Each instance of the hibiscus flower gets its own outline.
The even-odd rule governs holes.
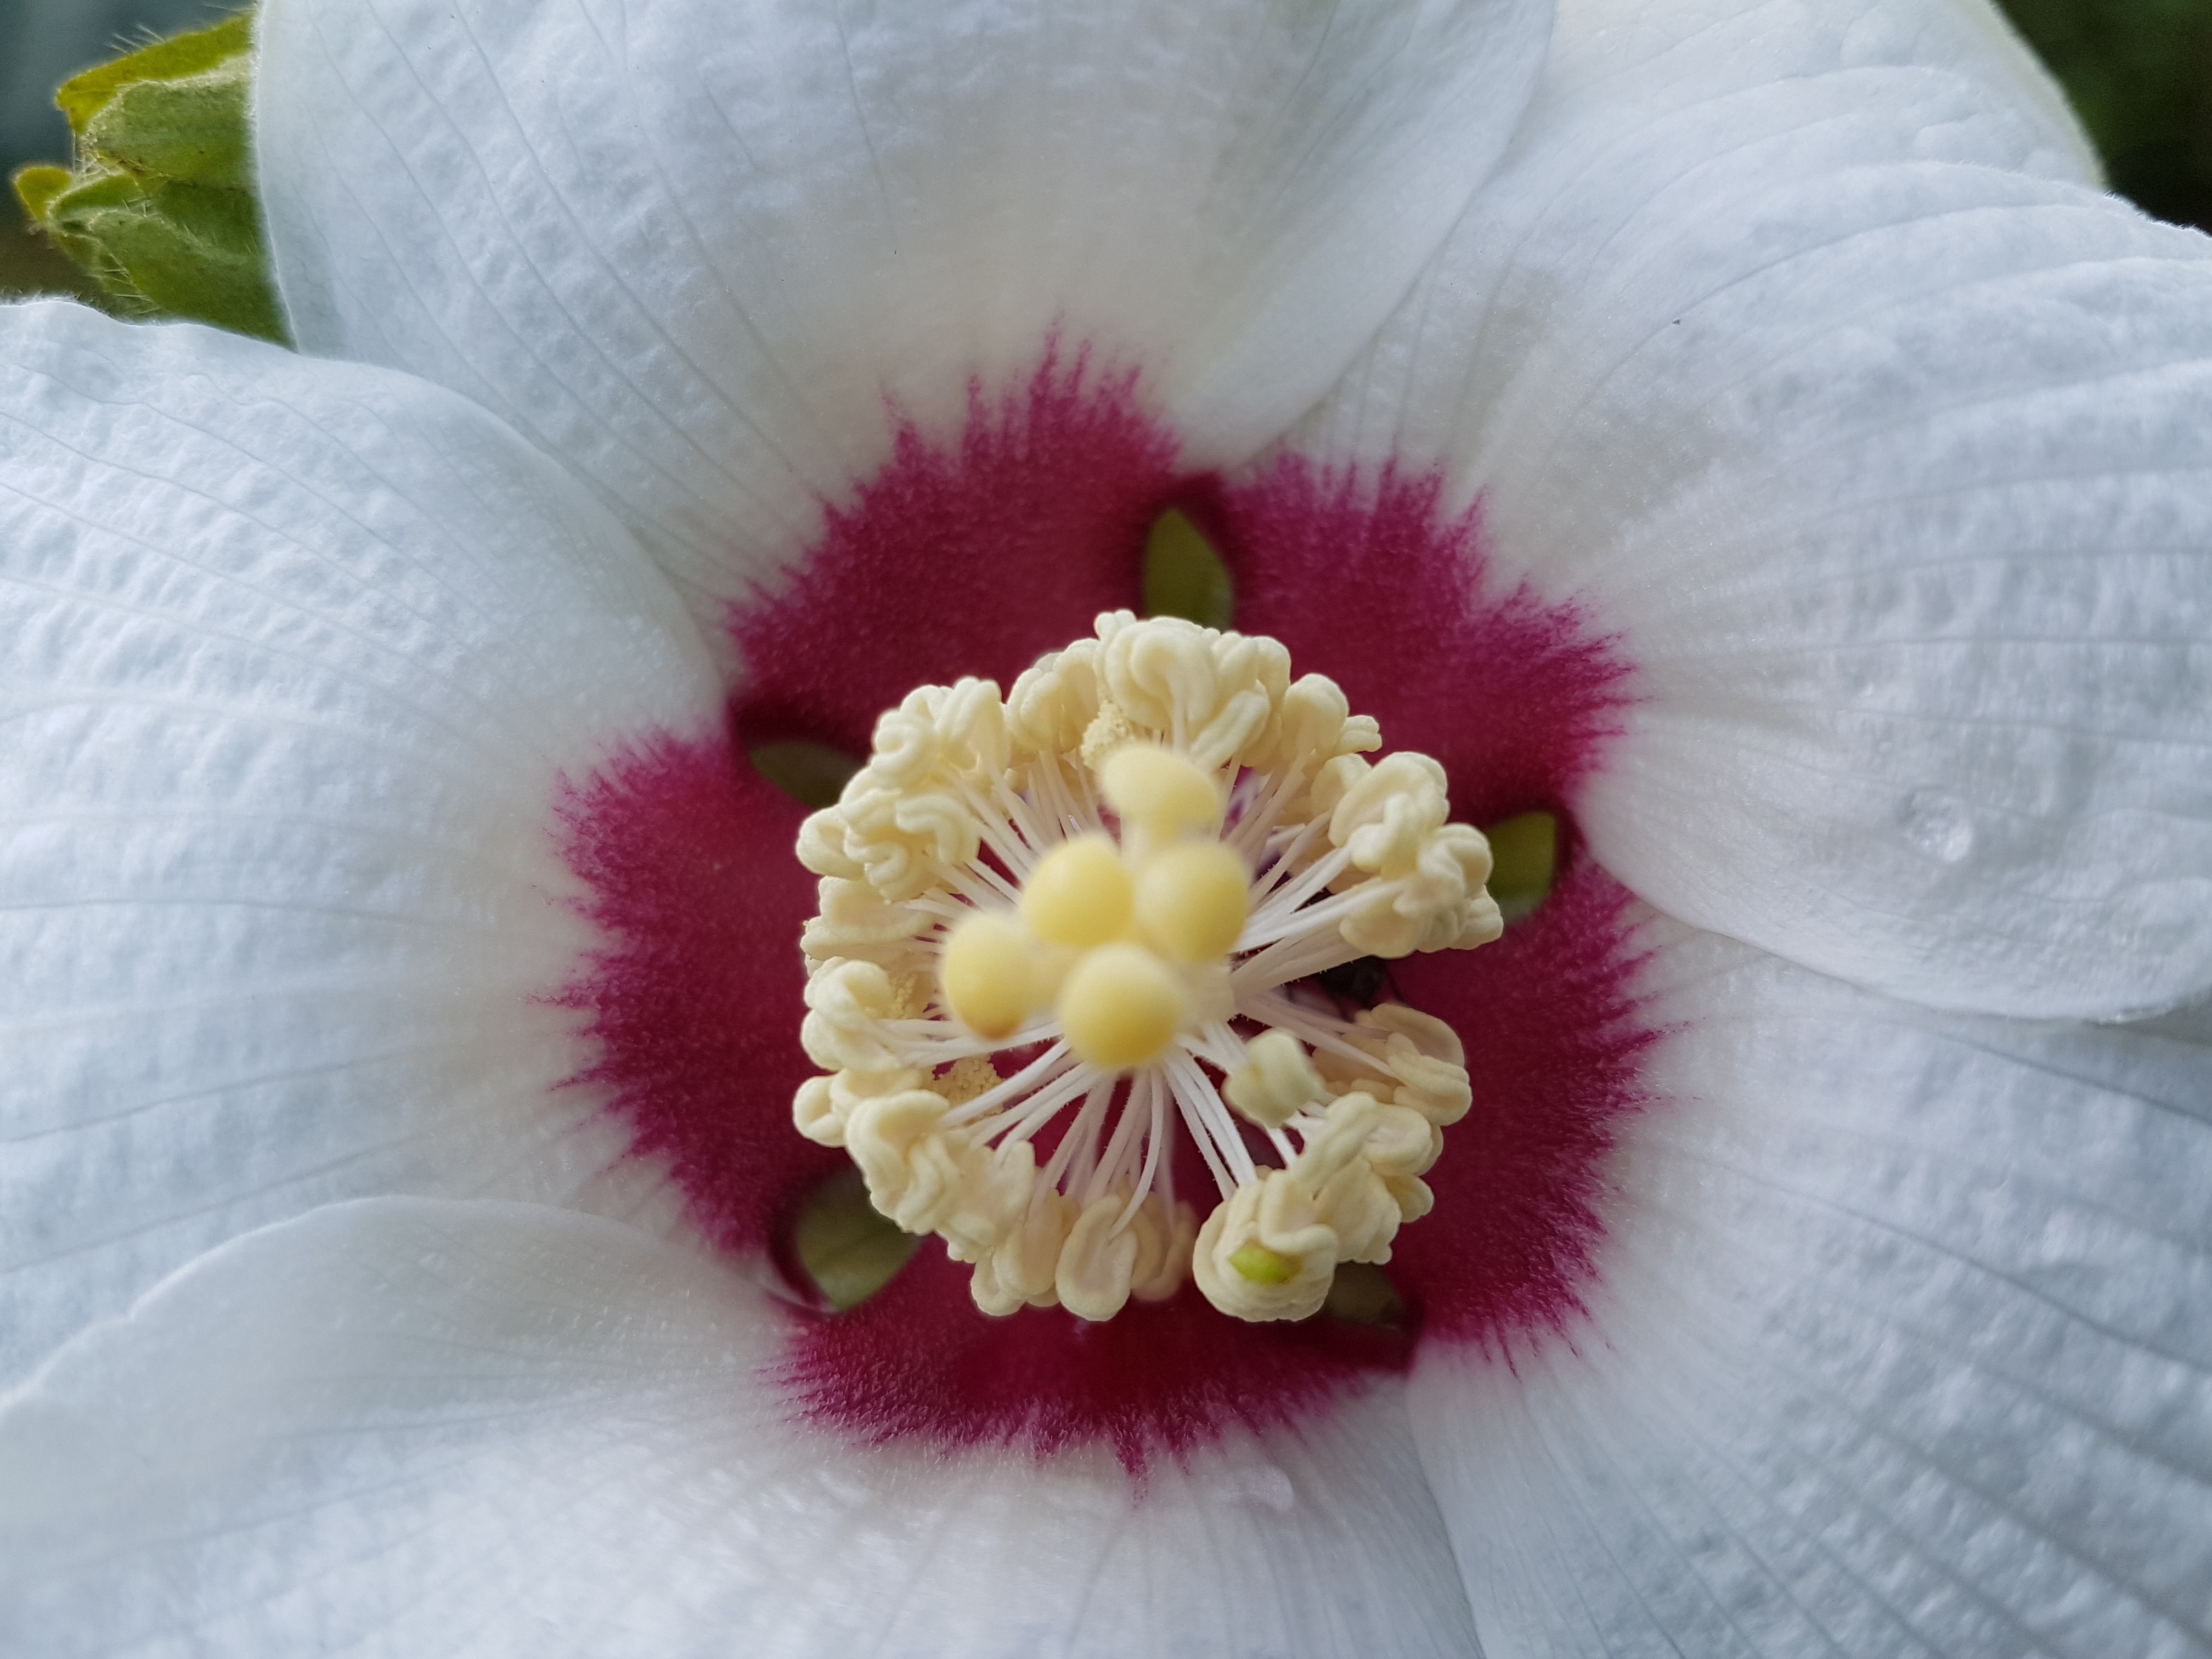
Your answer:
[[[1325,6],[997,1],[915,8],[271,0],[258,74],[261,176],[282,298],[304,352],[40,304],[1,313],[12,1052],[1,1170],[8,1395],[0,1397],[0,1630],[20,1652],[532,1654],[2176,1654],[2211,1650],[2212,1029],[2187,1006],[2212,988],[2212,249],[2109,200],[2052,89],[1984,8],[1895,1]],[[1396,956],[1296,994],[1464,1069],[1467,1097],[1369,1301],[1303,1319],[1232,1319],[1188,1284],[1115,1310],[976,1305],[970,1268],[933,1241],[858,1306],[810,1300],[793,1232],[845,1158],[793,1127],[816,879],[793,854],[806,812],[747,762],[778,743],[865,752],[878,717],[919,687],[1015,677],[1136,601],[1145,541],[1172,509],[1233,573],[1237,622],[1444,771],[1456,820],[1558,819],[1560,862],[1543,902],[1480,948]],[[1366,1087],[1413,1086],[1374,1052]]]

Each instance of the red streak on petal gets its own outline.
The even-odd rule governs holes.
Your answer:
[[[1237,627],[1282,641],[1297,672],[1321,672],[1338,682],[1353,708],[1380,721],[1386,749],[1411,749],[1440,760],[1449,774],[1454,816],[1480,825],[1528,809],[1565,806],[1617,731],[1629,677],[1615,642],[1599,635],[1573,604],[1547,603],[1522,587],[1499,592],[1486,580],[1480,506],[1450,520],[1439,517],[1440,477],[1387,470],[1376,480],[1318,469],[1292,455],[1203,508],[1237,580]]]
[[[828,510],[822,538],[775,597],[756,594],[732,611],[730,624],[745,674],[737,702],[741,732],[749,742],[798,735],[864,753],[876,718],[921,684],[950,684],[962,676],[995,678],[1003,690],[1039,656],[1090,634],[1097,613],[1139,605],[1144,534],[1175,483],[1176,439],[1141,406],[1133,376],[1099,377],[1081,353],[1069,363],[1051,349],[1026,388],[994,402],[971,385],[967,426],[955,443],[933,442],[908,422],[899,425],[890,463],[848,503]]]
[[[1142,410],[1134,384],[1048,355],[1026,388],[994,404],[971,390],[967,428],[950,444],[902,426],[886,470],[826,516],[823,535],[782,588],[732,615],[746,677],[733,702],[732,738],[644,745],[570,790],[562,807],[569,854],[608,942],[561,996],[588,1015],[601,1052],[586,1080],[605,1089],[642,1153],[667,1158],[703,1232],[727,1249],[777,1255],[799,1203],[843,1156],[805,1142],[789,1124],[791,1093],[811,1070],[797,1042],[804,979],[796,944],[814,885],[790,854],[800,811],[750,772],[741,744],[795,735],[861,748],[876,715],[916,685],[986,673],[1006,684],[1038,654],[1086,634],[1095,611],[1135,603],[1145,531],[1163,502],[1180,497],[1212,526],[1239,577],[1239,625],[1284,639],[1300,669],[1331,673],[1398,746],[1423,748],[1451,769],[1457,812],[1477,821],[1568,800],[1614,726],[1624,676],[1612,651],[1571,609],[1482,591],[1479,520],[1439,520],[1436,482],[1389,473],[1370,486],[1285,459],[1257,481],[1225,490],[1173,477],[1173,438]],[[881,1294],[843,1316],[794,1310],[781,1376],[798,1410],[854,1439],[1110,1449],[1135,1473],[1231,1429],[1296,1422],[1409,1358],[1410,1335],[1322,1321],[1251,1327],[1216,1314],[1194,1291],[1095,1327],[1054,1309],[990,1320],[968,1299],[965,1275],[933,1240]],[[1393,1272],[1430,1332],[1468,1340],[1570,1318],[1600,1237],[1600,1170],[1621,1115],[1638,1104],[1627,901],[1595,870],[1573,870],[1542,915],[1498,945],[1396,965],[1407,1000],[1452,1021],[1468,1038],[1477,1102],[1433,1176],[1438,1211],[1402,1235]],[[1186,1152],[1178,1183],[1189,1197],[1211,1196]]]
[[[805,1140],[790,1125],[791,1094],[813,1070],[797,1042],[804,978],[795,940],[813,905],[811,881],[789,854],[799,811],[737,763],[727,744],[667,742],[633,753],[569,794],[563,811],[571,862],[593,890],[588,910],[610,939],[561,1000],[586,1012],[602,1052],[584,1080],[606,1089],[639,1153],[666,1158],[702,1232],[733,1252],[767,1251],[795,1285],[802,1283],[783,1246],[801,1201],[846,1156]],[[1244,1325],[1218,1315],[1194,1291],[1095,1327],[1055,1309],[989,1319],[973,1306],[967,1276],[932,1239],[884,1291],[844,1316],[794,1310],[783,1376],[797,1407],[812,1419],[864,1441],[921,1438],[944,1447],[1025,1443],[1041,1456],[1066,1447],[1104,1443],[1137,1474],[1152,1455],[1176,1455],[1235,1426],[1295,1422],[1377,1370],[1401,1370],[1411,1356],[1407,1335],[1322,1322],[1297,1327]],[[1179,1160],[1182,1191],[1206,1192],[1193,1154]]]
[[[1385,747],[1417,749],[1446,766],[1455,816],[1480,824],[1539,807],[1569,812],[1577,785],[1599,765],[1632,691],[1620,642],[1599,635],[1579,609],[1489,579],[1479,505],[1452,520],[1440,517],[1441,478],[1389,469],[1373,481],[1285,457],[1254,482],[1224,492],[1203,509],[1239,580],[1238,627],[1282,640],[1298,670],[1325,672],[1382,726]],[[1651,1034],[1636,1015],[1630,896],[1593,866],[1570,860],[1546,905],[1499,941],[1471,952],[1442,952],[1393,963],[1393,981],[1406,1001],[1451,1024],[1467,1046],[1475,1105],[1446,1135],[1444,1156],[1428,1179],[1437,1208],[1399,1236],[1390,1275],[1422,1316],[1424,1340],[1489,1340],[1514,1330],[1562,1328],[1574,1320],[1601,1239],[1601,1170],[1626,1116],[1644,1103],[1636,1065]]]
[[[1426,1178],[1437,1198],[1431,1214],[1399,1233],[1390,1274],[1422,1316],[1424,1338],[1496,1344],[1515,1332],[1568,1329],[1583,1311],[1582,1291],[1594,1275],[1603,1236],[1604,1166],[1629,1115],[1647,1104],[1638,1065],[1656,1032],[1639,1015],[1633,988],[1638,965],[1631,896],[1595,866],[1579,860],[1567,869],[1543,907],[1496,942],[1470,952],[1440,952],[1397,963],[1393,976],[1406,1001],[1450,1024],[1466,1045],[1474,1100],[1468,1116],[1446,1131],[1443,1156]]]
[[[631,1128],[636,1153],[667,1159],[700,1229],[718,1245],[737,1251],[775,1250],[808,1191],[847,1160],[797,1134],[789,1116],[793,1091],[812,1070],[797,1041],[805,977],[797,939],[814,906],[815,882],[791,854],[804,809],[751,771],[725,738],[682,743],[667,738],[629,753],[591,781],[570,787],[561,808],[570,865],[592,890],[586,911],[608,939],[559,1000],[586,1012],[600,1051],[595,1066],[578,1081],[601,1086]]]
[[[1190,1286],[1156,1306],[1133,1303],[1111,1322],[1091,1325],[1059,1309],[1025,1309],[1006,1319],[990,1319],[975,1310],[967,1288],[970,1269],[952,1262],[931,1240],[888,1290],[846,1315],[808,1318],[791,1347],[784,1373],[811,1418],[873,1443],[920,1438],[946,1447],[1025,1444],[1038,1455],[1103,1442],[1136,1477],[1158,1455],[1176,1459],[1241,1425],[1255,1430],[1286,1425],[1321,1413],[1371,1373],[1403,1370],[1412,1347],[1408,1334],[1319,1319],[1299,1324],[1247,1325],[1219,1315]]]

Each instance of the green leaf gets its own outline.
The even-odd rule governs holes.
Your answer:
[[[289,343],[269,270],[254,185],[250,135],[252,15],[243,12],[217,25],[154,43],[65,82],[56,95],[77,141],[72,169],[38,164],[18,171],[15,186],[33,221],[127,314],[183,318]]]

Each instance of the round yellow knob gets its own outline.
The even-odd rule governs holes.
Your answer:
[[[956,1018],[980,1036],[1001,1038],[1017,1030],[1030,1014],[1038,981],[1029,942],[1018,926],[1006,917],[979,914],[959,923],[946,942],[939,968],[941,989]]]
[[[1147,860],[1135,883],[1135,916],[1146,939],[1171,960],[1193,964],[1218,960],[1234,946],[1247,920],[1249,882],[1243,863],[1234,852],[1217,841],[1190,841],[1170,846]]]
[[[1163,840],[1194,832],[1212,832],[1220,823],[1224,804],[1218,779],[1187,757],[1168,749],[1147,743],[1128,743],[1106,757],[1098,771],[1104,798],[1120,817]]]
[[[1179,976],[1164,963],[1142,946],[1122,943],[1105,945],[1088,952],[1077,964],[1062,987],[1058,1010],[1060,1022],[1072,1048],[1082,1060],[1116,1071],[1157,1059],[1190,1015],[1189,996]]]
[[[1020,915],[1035,935],[1048,942],[1081,948],[1100,945],[1124,935],[1129,927],[1133,899],[1132,880],[1115,848],[1104,835],[1090,835],[1060,844],[1042,860],[1023,886]]]

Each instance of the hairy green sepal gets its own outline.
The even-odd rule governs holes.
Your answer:
[[[187,319],[289,343],[271,283],[255,193],[248,122],[252,64],[250,12],[217,24],[155,43],[64,82],[55,97],[75,136],[75,166],[32,165],[16,172],[15,188],[33,222],[129,313]]]

